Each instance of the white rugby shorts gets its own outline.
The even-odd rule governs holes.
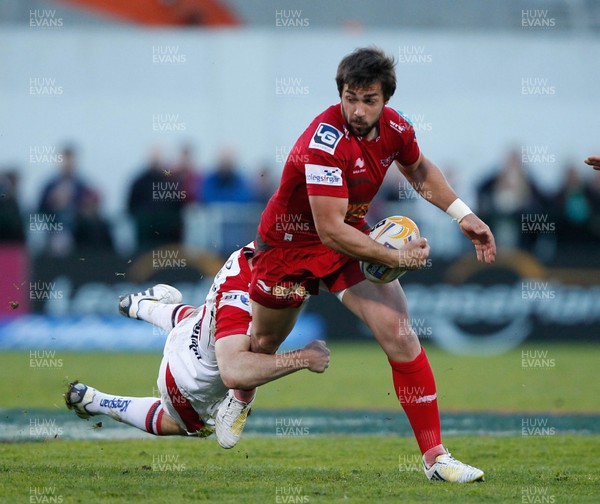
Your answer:
[[[165,344],[162,361],[157,382],[163,408],[171,416],[189,433],[194,433],[203,428],[207,421],[216,415],[217,408],[226,395],[228,390],[222,382],[217,364],[214,346],[214,340],[209,331],[209,323],[204,316],[205,307],[201,306],[190,316],[181,321],[170,331]]]

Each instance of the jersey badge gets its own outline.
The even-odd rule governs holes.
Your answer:
[[[334,154],[336,147],[343,135],[338,129],[326,123],[320,123],[317,128],[309,144],[309,148],[317,149],[328,153],[332,155]]]

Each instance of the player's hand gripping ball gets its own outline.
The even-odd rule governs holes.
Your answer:
[[[411,241],[420,237],[420,233],[417,224],[409,218],[404,216],[390,216],[377,223],[371,230],[369,234],[370,238],[387,247],[395,249],[400,249]],[[360,263],[361,270],[367,279],[372,282],[379,283],[388,283],[397,279],[409,270],[402,268],[392,268],[379,264],[362,261]]]

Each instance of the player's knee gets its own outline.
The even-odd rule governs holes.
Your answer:
[[[408,318],[409,317],[387,317],[389,318],[379,319],[377,327],[373,329],[373,331],[379,341],[386,341],[395,346],[401,348],[413,343],[416,337],[415,333]]]
[[[407,317],[400,319],[396,325],[396,332],[398,341],[400,344],[409,343],[413,342],[417,337],[415,332],[412,327],[411,322]]]

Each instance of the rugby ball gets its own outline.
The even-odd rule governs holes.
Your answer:
[[[404,216],[391,216],[382,220],[374,225],[369,234],[370,238],[387,247],[395,249],[400,249],[411,241],[420,237],[420,233],[417,224],[409,218]],[[407,270],[403,268],[392,268],[379,264],[362,261],[360,263],[361,270],[367,279],[372,282],[379,283],[388,283],[401,277]]]

